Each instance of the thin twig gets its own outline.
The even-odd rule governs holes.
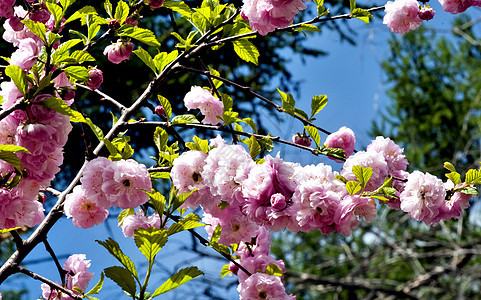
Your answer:
[[[51,247],[47,240],[47,238],[46,237],[43,241],[46,251],[49,253],[53,260],[56,266],[60,276],[62,284],[65,285],[65,276],[67,273],[67,271],[63,269],[59,262],[57,257],[55,253]]]
[[[119,102],[113,98],[97,89],[96,90],[92,90],[88,87],[82,84],[76,83],[74,84],[89,91],[93,92],[101,96],[103,98],[100,100],[106,100],[111,103],[119,109],[121,113],[125,111],[126,109],[126,107]]]

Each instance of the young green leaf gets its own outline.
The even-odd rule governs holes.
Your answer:
[[[459,184],[461,182],[461,178],[459,173],[455,172],[450,172],[452,173],[445,174],[446,177],[451,180],[454,184],[455,185]]]
[[[371,177],[373,173],[373,172],[372,168],[369,167],[353,166],[352,171],[360,183],[362,188],[364,188]]]
[[[152,299],[158,296],[174,289],[199,276],[205,274],[194,266],[182,269],[171,277],[164,283],[160,287],[155,290],[150,299]]]
[[[194,213],[190,213],[177,222],[171,225],[168,230],[167,233],[168,236],[187,230],[199,227],[205,226],[205,224],[199,222],[201,219],[198,215]]]
[[[453,164],[449,162],[445,162],[444,164],[444,168],[445,168],[452,172],[456,172],[456,170]]]
[[[369,24],[370,18],[373,18],[372,14],[366,10],[365,9],[357,8],[353,9],[355,10],[351,10],[351,16],[358,19],[362,20],[364,23]]]
[[[314,141],[315,142],[317,147],[319,147],[320,143],[320,136],[319,132],[316,127],[310,126],[304,126],[305,129],[309,135]]]
[[[160,95],[158,95],[158,99],[160,103],[164,109],[167,120],[170,120],[172,116],[172,107],[168,99]]]
[[[475,185],[477,184],[481,184],[481,171],[475,170],[476,169],[472,169],[468,170],[465,176],[465,183],[467,184],[471,184]]]
[[[131,297],[135,296],[136,292],[136,284],[134,279],[129,271],[122,267],[118,266],[113,266],[104,269],[105,276],[112,280],[120,287]]]
[[[45,3],[49,12],[54,16],[55,24],[55,28],[57,28],[60,24],[61,21],[63,17],[63,9],[59,5],[52,3],[47,2]]]
[[[226,277],[224,276],[228,275],[233,273],[230,271],[230,264],[227,264],[223,266],[221,270],[221,278]]]
[[[108,0],[106,0],[104,3],[104,8],[107,13],[111,19],[112,17],[113,19],[113,7],[110,1]]]
[[[196,124],[200,123],[193,114],[186,114],[184,115],[178,115],[173,118],[171,122],[171,124],[175,125],[176,124],[187,124],[196,123]]]
[[[254,136],[251,136],[250,138],[245,141],[248,146],[249,152],[252,158],[254,159],[260,154],[261,150],[261,148],[257,140]]]
[[[108,250],[108,252],[118,260],[132,276],[133,275],[136,279],[138,275],[134,264],[128,256],[124,254],[120,248],[119,244],[114,240],[112,238],[108,238],[110,239],[104,241],[96,240],[97,244],[98,243]],[[110,278],[107,274],[105,275]]]
[[[136,27],[126,27],[124,30],[120,31],[120,28],[118,34],[121,36],[126,37],[130,37],[150,46],[160,47],[160,44],[156,38],[155,34],[151,31],[152,30]]]
[[[65,67],[64,71],[69,77],[73,78],[82,82],[85,82],[89,80],[89,74],[87,68],[80,66],[70,66],[66,68]]]
[[[168,136],[167,132],[163,129],[159,127],[158,126],[155,130],[153,139],[154,141],[154,143],[157,148],[159,152],[164,151],[165,147],[167,146],[168,140]]]
[[[311,119],[325,107],[328,101],[327,96],[325,95],[317,95],[313,97],[311,101]]]
[[[5,70],[5,74],[9,77],[11,78],[15,85],[22,95],[26,95],[27,88],[28,86],[28,82],[26,73],[19,67],[15,65],[8,65]]]
[[[8,163],[14,167],[17,171],[21,172],[21,166],[22,162],[15,153],[6,151],[0,151],[0,160],[2,160]]]
[[[154,62],[158,72],[161,72],[164,68],[178,57],[178,49],[173,51],[169,53],[165,52],[162,52],[158,54],[154,57]]]
[[[170,179],[170,173],[168,172],[150,172],[149,174],[151,178],[156,179]]]
[[[191,20],[192,11],[188,5],[183,2],[185,1],[178,1],[166,0],[168,1],[164,1],[163,6],[168,8],[175,12],[176,12],[182,15],[182,17],[186,18],[187,20]]]
[[[258,61],[259,53],[258,49],[249,41],[245,39],[241,39],[243,40],[237,40],[233,42],[234,50],[236,53],[242,60],[253,63],[253,64],[258,65]]]
[[[117,5],[115,12],[114,18],[118,20],[122,25],[127,18],[129,14],[129,8],[128,4],[120,0]]]
[[[92,122],[89,118],[85,118],[86,122],[87,125],[91,128],[93,133],[94,133],[99,140],[99,141],[103,141],[104,139],[104,135],[100,127],[99,127]]]
[[[101,275],[101,277],[98,283],[89,291],[85,294],[85,296],[97,294],[99,293],[103,286],[104,280],[104,272],[102,272]]]
[[[145,229],[146,228],[140,228],[135,231],[134,238],[135,243],[144,256],[146,257],[150,264],[152,264],[155,258],[156,254],[160,251],[167,241],[167,233],[164,229],[159,230],[153,227]]]
[[[156,212],[161,216],[164,214],[165,207],[166,203],[166,199],[162,194],[158,192],[152,193],[147,192],[147,193],[149,196],[149,201],[153,206]]]
[[[267,265],[266,271],[265,273],[269,275],[279,276],[280,277],[284,275],[284,273],[283,271],[277,264],[273,263],[268,266]]]
[[[118,219],[118,225],[119,227],[122,226],[123,222],[126,217],[130,215],[134,215],[135,214],[135,210],[132,208],[127,208],[129,209],[125,209],[119,214]]]
[[[212,81],[216,89],[218,89],[221,85],[222,87],[223,82],[217,79],[213,78],[212,77]],[[220,73],[216,70],[209,66],[208,67],[210,74],[220,77]]]
[[[96,15],[97,13],[95,9],[91,6],[86,6],[76,11],[65,21],[63,25],[67,25],[66,24],[78,19],[82,18],[87,15]]]
[[[346,188],[347,192],[351,195],[353,195],[359,192],[361,189],[362,188],[360,183],[355,181],[348,181],[346,184]]]
[[[28,19],[25,19],[21,21],[30,31],[36,35],[46,44],[47,44],[46,33],[46,28],[45,24]]]
[[[79,112],[76,111],[72,109],[61,99],[54,97],[50,97],[50,98],[43,100],[42,103],[43,105],[64,115],[69,116],[71,121],[74,122],[81,122],[85,123],[87,122],[83,115]]]

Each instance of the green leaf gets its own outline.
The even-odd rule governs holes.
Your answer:
[[[213,78],[212,77],[212,81],[216,89],[218,89],[221,85],[222,87],[223,82],[217,79]],[[208,66],[208,67],[210,74],[220,77],[220,73],[216,70]],[[224,108],[225,110],[225,107]]]
[[[268,266],[267,265],[266,271],[265,273],[269,275],[279,276],[280,277],[284,275],[284,273],[283,271],[277,264],[273,263]]]
[[[205,274],[194,266],[182,269],[171,277],[164,283],[160,287],[155,290],[150,299],[151,299],[172,290],[178,287],[199,276]]]
[[[348,181],[346,184],[346,188],[347,192],[351,195],[353,195],[360,191],[361,189],[362,188],[360,183],[355,181]]]
[[[79,39],[73,39],[68,41],[67,41],[59,45],[59,47],[55,50],[54,51],[52,55],[52,60],[54,63],[62,56],[67,53],[68,50],[75,46],[83,40]]]
[[[227,264],[223,266],[221,270],[221,278],[226,277],[224,276],[228,275],[233,273],[230,271],[230,264]]]
[[[171,209],[172,211],[175,210],[183,204],[188,198],[190,196],[197,190],[197,188],[187,193],[182,193],[175,196]]]
[[[102,271],[101,276],[101,277],[99,281],[90,291],[85,294],[86,296],[91,295],[98,294],[101,289],[102,289],[104,281],[104,274]]]
[[[243,122],[247,124],[253,129],[254,133],[258,133],[257,127],[254,121],[250,118],[245,118],[241,120]]]
[[[95,9],[91,6],[85,6],[78,10],[73,13],[64,23],[64,25],[78,19],[82,18],[87,15],[96,15],[97,13]]]
[[[66,68],[65,67],[64,72],[70,77],[76,79],[82,82],[85,82],[89,80],[89,74],[87,68],[80,66],[70,66]]]
[[[477,170],[473,169],[471,169],[467,171],[465,178],[465,183],[468,184],[481,184],[481,172]]]
[[[316,127],[310,126],[304,126],[305,129],[309,135],[314,141],[315,142],[317,147],[319,147],[320,143],[320,136],[319,132]]]
[[[47,8],[54,17],[55,23],[55,28],[58,28],[63,17],[63,8],[58,5],[53,3],[45,2]]]
[[[452,172],[456,172],[456,170],[453,164],[449,162],[445,162],[444,164],[444,168],[445,168]]]
[[[96,240],[97,244],[98,243],[108,250],[108,252],[118,260],[132,276],[133,275],[136,279],[138,275],[134,264],[128,256],[124,254],[120,248],[119,244],[114,240],[112,238],[108,238],[110,239],[104,241]],[[105,274],[108,277],[113,279],[106,274]]]
[[[317,95],[313,97],[311,101],[311,119],[325,107],[328,101],[327,96],[325,95]]]
[[[452,172],[444,175],[446,176],[446,177],[451,180],[454,184],[455,185],[459,184],[461,182],[461,178],[459,173],[457,172]]]
[[[352,171],[353,173],[359,181],[361,185],[362,188],[364,188],[371,177],[373,173],[373,172],[372,168],[369,167],[353,166]]]
[[[286,93],[278,89],[277,89],[281,97],[282,105],[282,107],[286,113],[293,115],[295,110],[295,101],[293,97],[290,93]]]
[[[188,5],[183,2],[185,1],[176,1],[166,0],[168,1],[164,1],[163,6],[168,8],[175,12],[179,13],[180,14],[189,21],[191,19],[192,11]]]
[[[160,47],[160,44],[157,40],[154,33],[150,30],[137,27],[128,27],[123,30],[118,32],[119,36],[128,37],[135,39],[141,42],[150,46]]]
[[[13,227],[15,228],[2,229],[0,230],[0,234],[2,234],[15,230],[22,228],[20,227]]]
[[[193,140],[199,147],[200,151],[202,151],[206,153],[208,153],[209,149],[209,144],[208,140],[205,140],[200,138],[194,135]]]
[[[8,65],[5,70],[5,74],[12,79],[18,90],[25,96],[27,91],[28,83],[27,76],[25,72],[19,67],[15,65]]]
[[[134,215],[135,214],[135,210],[132,208],[127,208],[129,209],[125,209],[119,214],[118,219],[118,226],[121,227],[126,217],[130,215]]]
[[[147,193],[149,196],[149,201],[153,206],[156,212],[161,216],[164,214],[165,207],[166,203],[166,199],[162,194],[158,192],[152,193],[147,192]]]
[[[72,109],[61,99],[55,97],[51,97],[42,101],[42,104],[47,107],[69,117],[72,122],[81,122],[86,123],[87,121],[86,120],[81,113],[76,111]]]
[[[335,178],[341,181],[346,184],[347,184],[348,180],[344,177],[341,175],[336,175]]]
[[[151,178],[154,178],[159,179],[157,178],[166,179],[170,179],[170,173],[168,172],[150,172],[149,174]]]
[[[129,5],[121,0],[121,1],[118,2],[115,12],[114,18],[120,21],[121,25],[126,20],[129,14]]]
[[[468,187],[464,188],[458,191],[464,194],[473,195],[478,195],[478,192],[476,188],[471,187]]]
[[[85,118],[86,121],[85,122],[92,130],[92,131],[96,136],[99,140],[99,141],[103,141],[104,139],[104,135],[100,127],[99,127],[92,122],[89,118]]]
[[[200,123],[193,114],[185,114],[184,115],[180,115],[176,116],[172,119],[171,124],[189,124],[193,123],[197,124]]]
[[[194,213],[190,213],[177,222],[171,225],[167,232],[168,236],[187,230],[199,227],[205,226],[205,224],[199,222],[201,219],[198,215]]]
[[[356,7],[356,1],[354,0],[349,0],[350,6],[350,11],[352,12]]]
[[[172,107],[168,99],[160,95],[158,95],[158,99],[160,103],[164,109],[167,119],[168,120],[170,120],[172,116]]]
[[[28,149],[25,148],[20,146],[14,145],[8,145],[0,144],[0,151],[10,152],[14,152],[29,153]]]
[[[310,24],[302,24],[302,25],[296,28],[295,31],[302,32],[306,31],[311,32],[321,32],[321,31],[317,26]]]
[[[353,9],[355,10],[351,10],[351,16],[358,19],[362,20],[364,23],[369,24],[370,18],[373,18],[372,14],[366,10],[365,9],[357,8]],[[352,1],[354,0],[350,0]]]
[[[113,7],[109,0],[106,0],[104,3],[104,8],[108,15],[112,18],[113,18]]]
[[[149,53],[145,50],[140,47],[138,49],[133,51],[133,53],[137,55],[144,63],[146,65],[156,74],[156,70],[155,63],[153,59]]]
[[[223,125],[226,126],[227,126],[238,121],[239,120],[238,117],[239,113],[238,112],[230,111],[224,111],[222,115]]]
[[[329,12],[329,10],[325,10],[327,9],[322,5],[324,4],[324,0],[313,0],[314,4],[315,2],[317,6],[317,9],[318,17],[321,17],[327,15]]]
[[[167,241],[167,233],[164,229],[159,230],[153,227],[147,229],[141,228],[135,231],[134,237],[135,243],[144,256],[146,257],[150,264],[152,264],[155,258],[156,254],[160,251]]]
[[[223,111],[230,111],[232,109],[233,105],[233,100],[228,94],[222,93],[219,92],[223,105]]]
[[[298,108],[294,108],[294,114],[306,120],[308,119],[308,117],[306,113],[302,110]]]
[[[2,160],[12,165],[16,170],[21,171],[21,166],[22,162],[15,153],[11,152],[0,151],[0,160]]]
[[[120,287],[131,297],[136,294],[136,284],[134,279],[129,271],[122,267],[118,266],[109,267],[104,269],[105,276],[112,280]]]
[[[85,51],[81,50],[76,50],[78,51],[74,51],[70,56],[70,58],[72,58],[79,64],[81,64],[86,61],[95,61],[95,59],[92,55]]]
[[[259,53],[258,49],[249,41],[244,39],[240,40],[237,40],[233,42],[234,50],[239,57],[245,61],[253,63],[253,64],[258,65],[258,61]]]
[[[164,150],[167,145],[168,140],[168,136],[167,132],[163,129],[159,127],[157,127],[154,133],[154,143],[157,148],[159,152],[164,151]]]
[[[249,152],[252,158],[254,159],[260,154],[261,150],[261,148],[257,140],[254,136],[251,136],[249,139],[245,140],[245,142],[248,146]]]
[[[158,72],[161,72],[164,68],[178,57],[178,50],[173,51],[169,53],[165,52],[162,52],[158,54],[154,57],[155,66],[156,66]]]
[[[66,11],[68,7],[72,5],[77,0],[59,0],[60,5],[62,6],[64,11]]]
[[[45,24],[28,19],[25,19],[21,21],[30,31],[36,35],[46,44],[47,44],[46,33],[46,28]]]

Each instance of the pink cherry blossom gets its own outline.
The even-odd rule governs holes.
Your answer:
[[[150,198],[143,190],[150,192],[152,188],[152,183],[149,174],[145,165],[137,163],[136,161],[132,159],[116,161],[102,173],[103,180],[102,185],[102,190],[111,206],[119,207],[124,209],[129,208],[134,208],[147,202]]]
[[[381,153],[386,161],[389,171],[389,175],[400,171],[405,171],[407,167],[408,163],[406,157],[403,153],[403,149],[397,145],[389,138],[385,138],[381,136],[377,136],[375,140],[373,140],[366,150],[368,152],[376,152]]]
[[[241,14],[244,19],[248,20],[250,25],[253,30],[257,30],[262,36],[274,31],[277,28],[284,28],[291,24],[299,11],[307,8],[307,7],[302,0],[288,0],[284,1],[278,0],[244,0]]]
[[[427,225],[431,225],[436,221],[441,209],[445,202],[446,192],[442,181],[436,177],[428,173],[423,173],[419,171],[415,171],[410,174],[404,190],[400,195],[401,209],[406,212],[415,220],[422,221]]]
[[[145,216],[143,209],[138,209],[135,214],[130,215],[124,218],[121,226],[124,236],[127,237],[133,238],[135,230],[142,228],[146,229],[152,227],[157,228],[155,229],[160,229],[161,221],[159,214],[155,212],[150,216]]]
[[[363,219],[366,223],[371,223],[375,218],[377,214],[376,204],[374,200],[369,197],[362,197],[358,195],[347,195],[341,201],[335,216],[335,221],[336,225],[335,230],[342,233],[347,236],[349,236],[354,228],[361,224],[358,219]]]
[[[329,135],[324,143],[330,148],[339,148],[344,150],[346,158],[347,158],[353,153],[356,141],[355,134],[350,128],[343,126],[337,131]],[[331,158],[337,162],[343,162],[337,159]]]
[[[88,162],[84,169],[83,175],[80,180],[82,184],[85,193],[85,197],[89,198],[100,206],[107,209],[113,205],[107,199],[105,194],[102,189],[103,180],[103,172],[108,169],[112,168],[113,162],[103,157],[98,157]]]
[[[262,254],[265,255],[269,255],[270,251],[271,243],[271,239],[269,230],[266,227],[262,226],[257,229],[254,237],[250,241],[246,242],[240,243],[235,253],[239,256],[242,260],[252,256],[257,256]]]
[[[22,70],[28,71],[37,61],[40,51],[41,47],[37,41],[31,38],[26,38],[19,41],[19,49],[13,53],[9,62],[11,65],[15,65],[19,66]]]
[[[262,273],[255,273],[247,279],[238,285],[238,290],[240,294],[240,300],[261,300],[265,299],[274,300],[289,300],[296,299],[295,296],[287,295],[285,288],[279,276],[270,275]]]
[[[76,186],[71,193],[67,195],[65,200],[64,209],[65,213],[68,218],[73,218],[72,221],[74,226],[84,228],[84,229],[92,227],[101,223],[108,217],[109,213],[105,208],[99,207],[96,203],[85,197],[85,193],[83,187],[79,186]]]
[[[205,116],[201,123],[206,124],[215,125],[223,121],[217,118],[217,116],[222,117],[223,113],[223,105],[222,101],[212,95],[209,91],[202,88],[198,86],[193,86],[189,92],[185,95],[184,100],[185,107],[189,109],[199,109],[204,116]]]
[[[148,0],[148,2],[149,6],[153,9],[160,8],[162,5],[164,1],[165,0]]]
[[[268,266],[272,264],[276,265],[285,273],[285,263],[281,260],[277,260],[271,256],[264,254],[259,254],[254,256],[250,256],[242,260],[241,263],[242,267],[243,267],[252,274],[259,272],[266,272]],[[250,276],[243,272],[238,272],[239,282],[241,283],[246,280]]]
[[[117,42],[110,45],[105,48],[103,54],[107,56],[109,61],[114,62],[112,63],[118,64],[124,60],[128,60],[133,50],[133,43],[125,41],[123,41],[119,39]]]
[[[388,1],[385,6],[385,10],[386,14],[383,19],[383,24],[386,24],[391,31],[395,33],[403,34],[415,29],[421,25],[422,21],[418,14],[420,10],[419,3],[415,0],[395,0],[394,2]]]
[[[300,145],[308,147],[311,145],[311,140],[308,136],[304,135],[297,134],[292,136],[292,142],[298,145]]]
[[[479,0],[438,0],[442,6],[445,11],[450,13],[453,14],[457,14],[466,11],[469,7],[474,6],[476,6],[481,7],[481,1]]]
[[[425,6],[421,8],[418,15],[419,15],[419,18],[426,21],[433,19],[435,13],[434,9],[428,6]]]
[[[86,260],[86,254],[73,254],[64,262],[63,269],[67,271],[66,280],[66,287],[69,289],[76,287],[80,288],[82,291],[86,291],[86,289],[90,281],[93,277],[93,273],[87,271],[91,264],[90,260]]]

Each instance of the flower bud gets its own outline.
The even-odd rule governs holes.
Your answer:
[[[153,9],[160,8],[163,4],[164,0],[148,0],[149,4],[149,6]]]
[[[234,275],[238,275],[237,274],[239,270],[239,267],[233,263],[231,261],[229,264],[229,269]]]
[[[297,134],[292,136],[292,142],[298,145],[300,145],[308,147],[311,145],[311,141],[309,137],[303,133],[302,135],[298,133]]]
[[[90,77],[87,83],[86,83],[88,87],[92,90],[95,90],[99,88],[103,81],[103,72],[99,69],[97,67],[93,67],[92,69],[91,67],[88,73],[89,73],[89,77]]]
[[[114,31],[120,28],[120,24],[119,20],[115,19],[114,20],[113,18],[109,20],[108,26],[110,30]]]
[[[421,8],[418,14],[419,18],[426,21],[433,19],[434,15],[435,15],[435,11],[428,5]]]
[[[164,115],[165,111],[163,107],[164,106],[158,105],[159,106],[155,107],[155,113],[160,117],[162,117]]]
[[[277,194],[272,195],[270,200],[272,209],[275,211],[280,211],[286,208],[287,205],[286,201],[285,196],[279,193],[275,193]]]
[[[21,31],[24,27],[23,23],[21,23],[21,19],[17,17],[13,17],[8,20],[9,24],[14,31]]]
[[[125,21],[126,24],[131,24],[129,25],[137,26],[139,22],[139,19],[134,17],[128,17]]]

